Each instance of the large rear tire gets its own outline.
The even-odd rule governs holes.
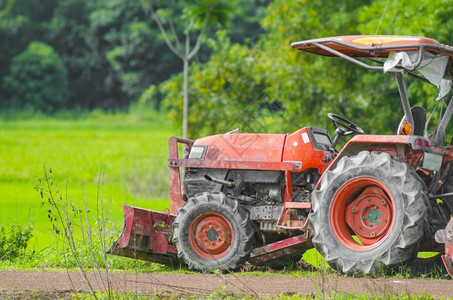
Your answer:
[[[174,235],[173,236],[173,242],[178,251],[178,257],[182,258],[187,264],[190,269],[198,270],[204,272],[208,272],[216,270],[227,271],[238,269],[246,262],[254,245],[253,235],[254,229],[251,223],[248,212],[239,205],[238,201],[228,197],[221,193],[204,193],[197,196],[190,198],[184,206],[180,209],[176,218],[173,224]]]
[[[428,228],[427,215],[428,209],[427,205],[428,201],[426,196],[423,192],[423,186],[417,174],[407,164],[384,153],[372,153],[365,151],[355,156],[342,158],[334,169],[326,171],[323,176],[319,190],[312,193],[313,211],[309,217],[310,225],[313,232],[313,244],[329,265],[338,271],[349,274],[364,273],[368,274],[383,272],[389,266],[393,266],[415,258],[418,250],[418,243]]]

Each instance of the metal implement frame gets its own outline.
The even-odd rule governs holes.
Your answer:
[[[122,234],[107,252],[109,254],[145,260],[159,263],[175,265],[180,263],[177,254],[177,248],[170,243],[172,232],[171,226],[176,216],[166,212],[159,212],[131,206],[123,205],[124,217],[124,226]]]
[[[309,249],[313,248],[313,244],[311,243],[311,239],[303,235],[299,235],[279,241],[256,248],[252,252],[249,260],[252,264],[259,265],[264,264],[274,259],[286,256],[296,253],[302,253]]]

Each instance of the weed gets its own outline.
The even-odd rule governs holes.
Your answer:
[[[148,295],[144,294],[142,295],[138,294],[126,293],[122,294],[117,292],[110,293],[97,291],[95,295],[91,294],[81,293],[77,293],[72,295],[71,299],[76,300],[84,300],[101,299],[120,300],[124,300],[131,299],[138,300],[159,299],[163,299],[159,297],[154,295]]]
[[[13,224],[7,227],[0,226],[0,260],[10,260],[18,257],[24,255],[29,241],[32,236],[32,225],[30,224],[24,227],[19,225]]]

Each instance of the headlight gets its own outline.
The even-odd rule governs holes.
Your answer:
[[[204,146],[193,146],[191,149],[189,156],[189,159],[203,159],[205,152],[206,147]]]

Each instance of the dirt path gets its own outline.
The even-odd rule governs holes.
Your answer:
[[[298,293],[304,295],[317,295],[335,292],[349,292],[382,295],[394,294],[419,295],[429,294],[435,297],[453,297],[453,282],[449,280],[395,279],[347,278],[322,278],[243,276],[236,274],[223,275],[209,274],[161,274],[150,273],[146,274],[117,274],[111,275],[111,282],[114,289],[119,292],[146,293],[157,293],[177,295],[186,294],[209,294],[224,287],[226,291],[236,294],[245,294],[257,297],[275,297],[281,294],[288,294]],[[10,271],[0,271],[0,295],[7,295],[14,298],[22,298],[30,291],[38,295],[57,296],[64,296],[76,292],[87,292],[88,290],[80,274],[76,273],[38,271],[34,272]],[[96,290],[105,290],[107,286],[106,275],[89,274],[89,278]]]

